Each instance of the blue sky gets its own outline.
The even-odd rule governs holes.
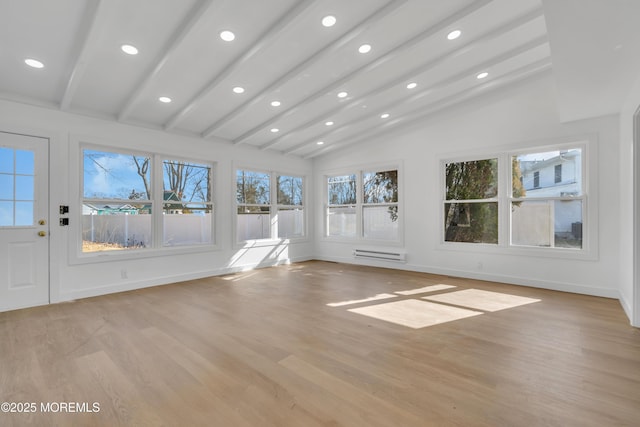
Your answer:
[[[141,193],[145,192],[144,184],[142,178],[138,175],[136,166],[132,155],[127,155],[116,153],[103,152],[92,150],[83,150],[84,172],[84,197],[91,198],[112,198],[127,199],[132,190]],[[147,174],[149,180],[149,172]]]

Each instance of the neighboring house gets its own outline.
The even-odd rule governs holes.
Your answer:
[[[581,172],[581,156],[580,151],[574,150],[569,151],[561,151],[559,155],[542,160],[520,160],[520,167],[522,174],[522,183],[526,191],[527,197],[553,197],[579,195],[582,183],[580,182]]]
[[[169,190],[164,190],[163,195],[163,209],[164,213],[169,214],[183,214],[185,207],[181,201],[180,197],[176,192]],[[148,214],[151,213],[151,205],[145,203],[139,210],[140,213]],[[176,203],[166,203],[168,202],[178,202]]]
[[[121,214],[138,215],[138,208],[128,204],[112,206],[108,205],[87,204],[83,204],[83,215],[116,215]]]
[[[163,199],[164,202],[163,207],[164,212],[170,214],[184,214],[184,206],[181,202],[181,198],[179,196],[176,192],[169,190],[164,190]],[[173,201],[177,202],[179,203],[166,203]]]

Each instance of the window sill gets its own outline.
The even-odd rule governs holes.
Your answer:
[[[193,246],[170,247],[141,249],[137,249],[113,251],[102,251],[86,253],[76,253],[76,255],[71,257],[70,264],[75,265],[132,260],[191,254],[200,253],[206,253],[218,251],[219,247],[216,245],[191,245]]]
[[[270,239],[264,239],[248,240],[234,243],[234,249],[242,249],[264,247],[269,247],[283,245],[305,243],[309,242],[309,238],[305,236],[301,237],[288,238]]]
[[[351,237],[325,236],[322,239],[322,241],[332,243],[339,243],[356,245],[379,246],[401,247],[405,244],[400,240],[381,240],[361,238]]]
[[[503,255],[521,256],[526,257],[553,258],[576,260],[583,260],[594,261],[598,259],[597,253],[586,248],[580,249],[540,247],[516,246],[510,246],[482,243],[468,243],[442,242],[435,248],[439,250],[457,252],[464,252]]]

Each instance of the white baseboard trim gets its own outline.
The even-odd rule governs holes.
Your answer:
[[[572,293],[616,299],[620,300],[620,295],[617,289],[586,286],[577,284],[525,278],[521,277],[462,270],[441,268],[432,266],[427,266],[408,264],[399,264],[391,262],[356,260],[352,258],[342,257],[315,257],[315,259],[332,262],[396,269],[441,275],[503,283]]]
[[[188,273],[169,276],[158,277],[115,284],[111,284],[95,287],[75,290],[67,292],[61,292],[57,301],[51,301],[55,303],[67,302],[79,299],[93,297],[115,293],[123,292],[152,287],[222,275],[248,271],[255,269],[271,267],[312,260],[312,257],[299,257],[281,260],[271,260],[254,264],[249,264]]]
[[[630,324],[633,326],[639,326],[637,325],[633,325],[633,323],[631,319],[633,319],[633,317],[632,313],[633,313],[631,301],[629,301],[622,296],[622,294],[620,294],[619,300],[622,307],[625,313],[630,320]]]

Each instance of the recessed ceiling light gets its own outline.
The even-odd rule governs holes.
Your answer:
[[[44,67],[44,64],[41,62],[37,60],[30,58],[24,60],[24,62],[29,66],[33,68],[37,68],[39,69]]]
[[[334,125],[334,122],[332,121],[329,121],[325,122],[325,124],[326,126],[330,126]]]
[[[408,90],[409,89],[415,89],[413,88],[417,87],[417,83],[413,82],[410,83],[406,86]]]
[[[134,46],[126,44],[121,46],[122,51],[130,55],[134,55],[138,54],[138,49]]]
[[[164,96],[162,96],[158,98],[159,101],[163,103],[169,103],[173,100],[171,98]]]
[[[336,95],[340,98],[344,98],[348,96],[348,93],[344,91],[340,92]]]
[[[273,133],[275,133],[279,132],[279,129],[278,128],[273,128],[269,130]]]
[[[244,93],[245,89],[242,87],[237,86],[239,87],[234,87],[233,90],[234,93],[239,94]]]
[[[459,30],[454,30],[449,33],[448,32],[447,39],[450,40],[454,40],[461,36],[461,31]]]
[[[235,35],[232,31],[226,30],[222,31],[221,31],[219,35],[222,40],[229,42],[234,40],[235,39]]]
[[[358,51],[363,54],[366,53],[370,52],[372,48],[371,45],[367,44],[364,44],[359,47]]]
[[[325,16],[322,20],[322,25],[326,27],[330,27],[334,25],[337,21],[335,16],[329,15],[327,16]]]
[[[379,116],[383,119],[385,119],[391,116],[390,115],[389,113],[384,113]]]
[[[275,100],[271,102],[271,106],[276,107],[280,106],[282,102]]]
[[[483,79],[487,77],[488,76],[488,72],[483,72],[479,73],[476,77],[478,79]]]
[[[319,145],[323,145],[325,143],[323,141],[319,141],[315,144]]]

